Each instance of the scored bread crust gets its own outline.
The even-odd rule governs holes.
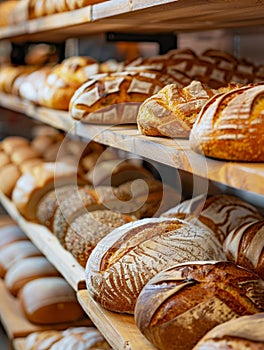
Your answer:
[[[259,276],[252,272],[227,261],[196,261],[176,265],[157,274],[143,289],[137,301],[135,312],[136,324],[143,334],[158,348],[162,350],[168,349],[177,350],[191,350],[198,340],[208,331],[218,325],[231,319],[264,311],[264,296],[262,292],[264,285],[264,281]]]
[[[264,107],[264,83],[255,85],[249,85],[212,97],[203,107],[192,129],[190,136],[190,145],[193,150],[206,156],[211,157],[228,160],[238,161],[259,162],[264,162],[264,137],[262,132],[264,124],[264,117],[262,112]]]

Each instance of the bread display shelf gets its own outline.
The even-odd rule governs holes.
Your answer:
[[[79,302],[90,318],[95,325],[101,332],[105,337],[109,343],[114,349],[121,350],[121,349],[128,350],[152,350],[156,349],[140,332],[136,326],[132,315],[119,314],[105,310],[97,303],[91,298],[87,290],[81,290],[77,292],[77,295]]]
[[[87,35],[100,32],[113,31],[154,33],[225,28],[235,28],[245,26],[252,26],[263,25],[264,21],[264,9],[261,1],[253,0],[208,1],[204,0],[199,1],[193,0],[156,0],[152,1],[136,0],[112,0],[96,4],[72,11],[65,12],[30,20],[25,23],[10,26],[6,28],[1,28],[0,33],[0,39],[6,39],[11,38],[16,41],[35,40],[43,40],[47,39],[47,33],[52,32],[52,40],[61,40],[76,36]]]
[[[6,288],[3,280],[0,280],[0,319],[2,324],[5,329],[9,339],[13,339],[19,337],[24,337],[33,332],[38,331],[54,329],[64,329],[73,326],[82,326],[91,325],[89,318],[85,319],[78,322],[71,323],[67,323],[52,325],[48,325],[42,326],[33,324],[26,319],[20,307],[19,300],[11,295]]]
[[[140,134],[135,125],[116,126],[85,124],[77,122],[70,118],[68,112],[55,110],[43,107],[38,107],[26,102],[15,96],[0,93],[0,105],[13,110],[17,111],[42,122],[71,133],[73,135],[79,136],[89,140],[93,140],[106,145],[137,154],[150,160],[176,168],[186,171],[190,173],[219,183],[237,190],[241,190],[247,192],[241,195],[247,200],[248,195],[254,194],[254,200],[255,204],[263,207],[263,198],[259,198],[264,195],[264,163],[242,163],[220,161],[204,157],[192,151],[189,145],[189,141],[185,139],[170,139],[159,137],[148,137]]]
[[[63,248],[55,236],[44,226],[33,223],[28,222],[21,216],[12,202],[0,192],[0,198],[1,202],[9,214],[18,224],[29,238],[58,270],[72,287],[76,291],[80,289],[85,288],[84,275],[84,270],[82,266],[76,261],[70,253]]]

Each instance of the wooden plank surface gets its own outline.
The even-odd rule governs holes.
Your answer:
[[[0,28],[0,39],[3,39],[12,37],[15,41],[36,40],[46,40],[51,31],[54,42],[75,36],[87,35],[94,33],[119,30],[133,32],[144,32],[153,33],[170,31],[181,31],[200,30],[246,26],[264,25],[264,7],[262,1],[256,0],[231,0],[227,1],[215,0],[150,0],[146,1],[142,0],[112,0],[96,4],[72,11],[50,15],[40,18],[30,20],[17,26],[12,26],[4,28]]]
[[[0,193],[0,199],[2,204],[9,214],[19,225],[28,237],[57,269],[63,276],[72,287],[76,291],[85,288],[85,284],[84,280],[85,278],[84,269],[74,258],[70,253],[63,248],[55,236],[44,226],[26,221],[18,212],[15,206],[7,197]]]
[[[19,337],[24,337],[33,332],[38,331],[54,329],[65,329],[72,326],[82,326],[91,325],[91,321],[88,317],[82,320],[77,322],[48,325],[43,326],[34,324],[28,321],[25,317],[19,303],[19,300],[10,294],[5,286],[4,281],[0,279],[0,319],[3,326],[4,327],[9,338],[12,339]]]
[[[76,293],[78,298],[81,305],[91,319],[95,325],[101,332],[105,337],[109,343],[114,349],[119,350],[123,349],[126,350],[152,350],[156,349],[141,333],[135,324],[134,317],[131,315],[125,315],[119,314],[105,310],[97,303],[91,298],[87,290],[82,290]]]

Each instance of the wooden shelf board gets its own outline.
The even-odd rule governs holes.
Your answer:
[[[174,167],[202,177],[214,181],[245,191],[249,191],[258,195],[264,195],[264,163],[241,163],[221,161],[207,158],[194,152],[190,149],[188,140],[180,139],[169,139],[158,137],[147,137],[140,134],[135,125],[125,126],[118,126],[112,127],[86,124],[78,122],[76,125],[76,133],[80,136],[114,147],[137,154],[153,161]]]
[[[87,290],[82,290],[77,293],[77,295],[79,302],[88,315],[99,330],[103,334],[109,343],[114,349],[118,350],[122,349],[129,350],[152,350],[156,349],[141,333],[135,324],[134,317],[131,315],[119,314],[105,310],[97,303],[92,299]]]
[[[58,41],[72,37],[108,31],[122,31],[150,33],[180,31],[201,30],[245,26],[264,25],[264,8],[262,2],[257,0],[237,0],[223,1],[217,0],[213,1],[199,0],[150,0],[146,1],[142,0],[112,0],[96,4],[72,11],[65,12],[30,20],[25,23],[0,29],[0,39],[5,39],[12,38],[16,41],[35,40],[40,40],[47,39],[47,35],[52,31],[52,40]]]
[[[28,237],[57,269],[63,276],[72,287],[76,291],[85,288],[85,281],[84,283],[85,276],[84,269],[73,257],[70,253],[63,248],[55,236],[44,226],[26,221],[18,212],[14,204],[7,197],[0,193],[0,199],[3,205],[9,214],[19,225]]]
[[[4,280],[0,280],[0,316],[1,322],[6,331],[9,338],[12,339],[19,337],[24,337],[33,332],[54,329],[65,329],[69,327],[76,326],[84,326],[91,325],[90,319],[86,318],[77,322],[71,323],[65,323],[49,325],[39,325],[33,324],[26,319],[20,306],[19,300],[10,294],[5,285]]]

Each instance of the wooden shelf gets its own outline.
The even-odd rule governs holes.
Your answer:
[[[170,139],[158,137],[146,137],[138,132],[136,125],[113,126],[86,124],[77,122],[70,118],[68,112],[54,110],[29,104],[15,96],[0,93],[0,105],[19,112],[77,136],[79,136],[88,140],[93,140],[106,145],[139,155],[152,161],[167,165],[185,171],[192,174],[244,192],[239,195],[246,200],[253,201],[247,198],[253,193],[254,197],[253,200],[255,204],[263,208],[264,182],[264,163],[254,163],[228,162],[207,158],[192,151],[189,145],[189,141],[185,139]]]
[[[33,223],[28,222],[20,215],[15,206],[7,197],[0,193],[0,198],[1,202],[6,210],[9,214],[18,224],[29,238],[47,258],[57,269],[63,276],[72,287],[76,291],[85,288],[85,276],[84,269],[73,257],[70,253],[63,248],[55,236],[44,226]]]
[[[141,333],[135,324],[134,319],[132,315],[119,314],[105,310],[97,303],[91,298],[87,290],[79,290],[77,294],[78,299],[81,305],[94,324],[105,337],[109,343],[113,348],[118,350],[122,349],[129,350],[152,350],[156,349]]]
[[[199,30],[225,28],[235,28],[247,26],[260,26],[264,24],[264,8],[262,2],[257,0],[235,0],[225,1],[217,0],[213,1],[203,0],[146,0],[111,0],[72,11],[52,15],[27,21],[28,22],[0,29],[0,39],[11,39],[15,41],[38,40],[47,40],[47,33],[52,32],[52,41],[63,40],[71,37],[113,31],[152,33],[190,31]]]
[[[45,326],[33,324],[26,319],[20,306],[19,300],[10,294],[5,285],[3,280],[0,280],[0,319],[3,326],[10,340],[19,337],[24,337],[33,332],[54,329],[62,330],[73,326],[88,326],[92,324],[89,318],[72,323],[65,323],[49,325],[45,325]]]

